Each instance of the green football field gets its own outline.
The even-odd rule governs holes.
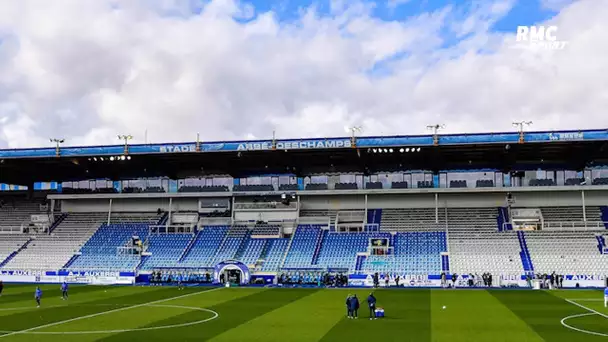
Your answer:
[[[430,341],[608,341],[608,309],[604,308],[602,290],[535,291],[525,290],[462,290],[422,289],[376,290],[378,306],[385,308],[386,318],[370,321],[363,302],[359,320],[346,319],[345,299],[348,293],[355,293],[364,301],[370,290],[360,289],[277,289],[255,288],[188,288],[181,291],[171,287],[120,287],[72,286],[68,302],[60,299],[59,285],[45,285],[42,307],[37,309],[33,297],[34,287],[30,285],[6,285],[0,300],[0,341],[251,341],[415,341],[419,342]]]

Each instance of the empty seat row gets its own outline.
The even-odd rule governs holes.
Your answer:
[[[299,190],[299,188],[298,184],[282,184],[279,186],[279,190],[282,191],[295,191]]]
[[[357,183],[336,183],[334,187],[335,190],[354,190],[358,189],[358,187]]]
[[[396,182],[392,182],[391,187],[393,189],[405,189],[409,188],[409,185],[407,181],[400,181]]]
[[[476,182],[476,186],[477,188],[494,187],[494,182],[493,180],[489,180],[485,179],[487,180],[477,180]]]
[[[258,185],[234,185],[233,190],[233,191],[238,192],[270,192],[275,190],[272,184],[260,184]]]
[[[311,191],[328,190],[328,184],[324,183],[310,183],[306,185],[305,189]]]
[[[555,183],[553,179],[531,179],[529,182],[529,186],[554,186],[555,184]]]
[[[366,185],[366,189],[383,189],[383,185],[382,182],[367,182]]]
[[[181,186],[177,191],[183,193],[188,192],[227,192],[230,190],[228,186],[222,185],[215,185],[211,186]]]
[[[450,181],[450,188],[467,188],[467,181],[465,180],[454,180]]]

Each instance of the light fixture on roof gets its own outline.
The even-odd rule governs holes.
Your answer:
[[[417,152],[420,152],[421,150],[421,149],[419,146],[417,149]]]
[[[388,151],[385,147],[384,152],[384,153],[388,153]]]
[[[375,149],[372,149],[373,153],[377,153],[377,149],[373,148]]]
[[[409,152],[410,150],[410,148],[406,148],[405,151],[405,152]]]
[[[388,150],[390,151],[388,152],[393,153],[393,149],[392,148]]]
[[[404,153],[404,149],[402,148],[398,151],[400,151],[400,153]]]
[[[121,160],[123,161],[127,159],[126,158],[123,154],[123,156],[121,156]]]
[[[115,156],[111,156],[110,159],[110,161],[114,161],[115,158],[113,157]]]
[[[95,161],[96,163],[97,159],[96,157],[95,157],[93,157],[93,161]]]
[[[126,156],[127,160],[131,160],[131,156],[127,156],[127,158]]]
[[[100,161],[104,161],[104,158],[102,157],[100,157]]]

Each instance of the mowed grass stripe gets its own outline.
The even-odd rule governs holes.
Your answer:
[[[43,308],[46,309],[57,306],[64,306],[70,303],[74,304],[79,302],[95,300],[104,296],[106,291],[111,291],[111,289],[104,287],[82,286],[76,286],[70,290],[70,296],[74,298],[67,302],[61,300],[61,293],[58,286],[55,286],[43,288]],[[35,286],[31,286],[22,294],[12,296],[9,298],[0,297],[0,317],[4,318],[6,316],[13,315],[17,313],[36,309],[36,304],[34,297]]]
[[[333,342],[338,341],[401,341],[423,342],[431,340],[430,289],[392,290],[379,290],[374,292],[377,299],[377,306],[385,309],[386,318],[369,321],[368,311],[366,300],[370,290],[359,289],[361,290],[348,290],[340,291],[340,298],[337,298],[335,305],[342,309],[343,319],[324,336],[321,341]],[[346,318],[345,298],[349,292],[357,294],[361,303],[358,320],[351,320]]]
[[[36,287],[31,285],[27,286],[21,286],[17,288],[5,284],[5,288],[0,299],[0,309],[3,307],[11,307],[8,304],[19,302],[30,301],[33,305],[34,292]],[[43,285],[41,288],[45,297],[60,296],[61,293],[59,284],[54,284],[52,285]],[[70,294],[89,293],[99,291],[100,289],[93,286],[72,286],[70,289]]]
[[[432,341],[437,342],[498,341],[528,341],[532,342],[543,341],[541,337],[516,315],[485,290],[453,290],[433,289],[431,293],[432,315]]]
[[[346,295],[346,291],[338,291],[322,290],[278,308],[266,314],[249,321],[212,339],[213,342],[225,342],[237,341],[247,335],[247,341],[285,341],[287,336],[290,342],[315,342],[319,340],[337,323],[344,318],[345,312],[342,304]]]
[[[137,340],[146,341],[206,341],[222,333],[235,328],[255,318],[316,292],[318,290],[298,289],[268,290],[255,293],[206,308],[216,311],[219,315],[218,318],[203,324],[177,329],[137,332],[129,332],[115,335],[97,340],[105,342],[120,342]],[[175,316],[170,319],[155,321],[149,326],[156,326],[178,324],[190,320],[189,314]],[[242,336],[240,340],[248,340],[248,336]],[[241,289],[233,289],[237,291]]]
[[[588,313],[588,311],[571,304],[566,301],[551,294],[546,291],[529,291],[489,290],[488,292],[496,298],[531,327],[534,331],[546,341],[566,342],[577,341],[593,342],[596,341],[606,341],[606,337],[595,336],[575,331],[562,326],[560,322],[565,317],[579,314]]]
[[[68,302],[64,302],[65,306],[54,307],[48,301],[44,301],[42,307],[31,311],[16,313],[11,315],[3,316],[0,322],[0,330],[5,331],[19,331],[89,315],[117,309],[106,304],[136,305],[168,298],[176,296],[172,288],[124,288],[124,291],[113,291],[103,292],[103,296],[96,296],[91,300],[87,300],[86,295],[80,297],[73,294]],[[202,290],[198,289],[189,292],[196,292]],[[43,305],[50,305],[47,309]],[[72,304],[76,298],[76,304]],[[61,301],[57,297],[56,301]]]
[[[193,322],[210,318],[214,315],[208,312],[204,312],[188,309],[151,306],[146,305],[135,308],[67,323],[39,330],[43,332],[74,331],[96,330],[94,331],[129,329],[134,329],[153,325],[155,321],[167,320],[175,316],[182,315],[188,318],[178,324]],[[175,299],[160,303],[162,305],[168,305],[201,308],[205,308],[215,305],[266,290],[261,288],[241,289],[229,289],[219,288],[212,291],[206,291],[197,295],[184,298]],[[173,287],[175,296],[179,296],[184,293]],[[85,336],[84,341],[92,340],[91,336]],[[112,334],[104,334],[103,338]],[[96,338],[100,338],[100,334],[97,334]]]

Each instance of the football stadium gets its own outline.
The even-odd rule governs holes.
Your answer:
[[[133,341],[298,342],[608,342],[608,38],[608,0],[0,0],[0,342],[129,342]]]
[[[71,340],[85,341],[170,340],[256,340],[337,341],[377,339],[395,341],[572,341],[599,341],[608,338],[608,312],[604,297],[608,267],[608,173],[602,166],[608,164],[608,130],[554,131],[408,136],[209,142],[162,144],[17,149],[0,151],[2,179],[14,190],[1,192],[1,256],[0,339],[32,341]]]

